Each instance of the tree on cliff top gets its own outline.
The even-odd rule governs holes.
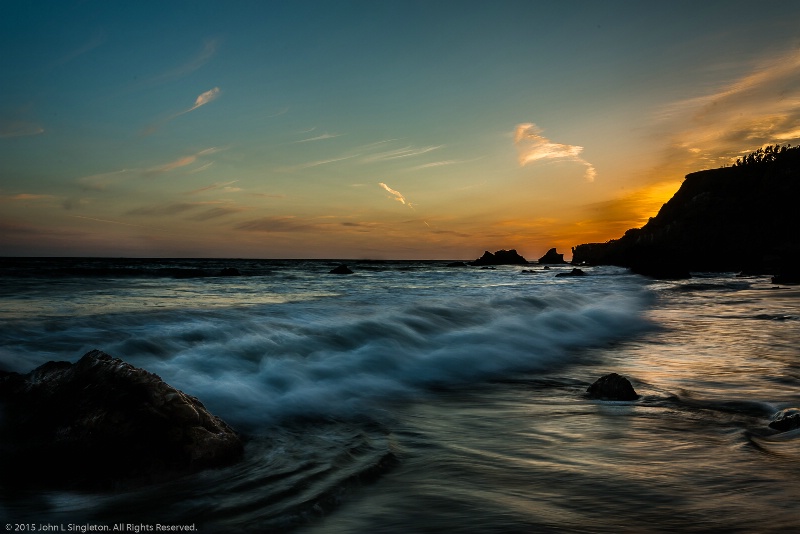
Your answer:
[[[773,162],[781,160],[800,154],[799,150],[800,146],[793,147],[789,144],[783,146],[777,145],[770,145],[760,148],[744,157],[737,159],[733,166],[742,166]]]

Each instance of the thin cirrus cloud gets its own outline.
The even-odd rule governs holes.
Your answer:
[[[25,137],[38,135],[43,133],[46,131],[38,124],[33,122],[17,120],[12,120],[4,121],[0,119],[0,138],[6,138]]]
[[[235,188],[231,187],[233,184],[238,182],[238,180],[234,180],[226,182],[219,182],[193,190],[186,194],[192,195],[222,189],[226,191],[240,191],[242,188]]]
[[[148,81],[151,83],[159,83],[181,78],[201,68],[215,56],[218,48],[219,43],[219,39],[210,39],[205,41],[202,50],[188,61],[177,67],[152,78]]]
[[[337,133],[331,134],[326,132],[320,135],[309,138],[294,141],[294,143],[304,143],[317,141],[329,139],[338,137],[342,135]]]
[[[215,100],[221,95],[221,91],[219,87],[215,87],[202,93],[196,97],[194,105],[186,109],[171,115],[165,119],[150,125],[142,132],[142,135],[149,135],[155,133],[156,131],[167,123],[178,117],[188,113],[206,105]]]
[[[210,155],[220,150],[218,147],[211,147],[189,155],[181,157],[168,163],[146,169],[143,171],[143,175],[148,176],[153,176],[172,171],[176,169],[188,166],[193,164],[200,158]],[[198,169],[194,169],[195,173]]]
[[[593,182],[596,176],[596,171],[593,165],[585,160],[580,155],[583,150],[582,146],[555,143],[542,135],[543,130],[533,123],[524,123],[517,125],[514,135],[514,143],[518,150],[520,166],[543,160],[558,159],[568,159],[580,163],[586,167],[585,175],[586,181]]]
[[[44,194],[40,194],[20,193],[20,194],[5,196],[0,195],[0,201],[4,200],[11,201],[19,201],[40,200],[53,198],[53,195]]]
[[[310,231],[319,229],[317,226],[307,221],[301,220],[293,216],[269,216],[258,219],[243,222],[235,226],[235,229],[239,230],[261,232],[277,233]]]
[[[370,163],[382,161],[388,161],[419,156],[442,148],[443,144],[436,146],[432,146],[420,147],[408,146],[401,148],[375,153],[366,156],[361,160],[365,163]]]
[[[736,157],[768,144],[800,140],[800,52],[793,50],[781,56],[764,58],[754,63],[749,72],[702,95],[676,102],[664,107],[656,116],[658,126],[668,131],[669,146],[664,157],[666,161],[687,161],[693,166],[714,166],[731,163]]]
[[[395,197],[394,199],[402,204],[407,206],[413,210],[413,205],[408,201],[405,196],[398,191],[393,189],[386,184],[381,182],[378,185]]]

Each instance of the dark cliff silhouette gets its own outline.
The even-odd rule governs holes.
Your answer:
[[[734,166],[697,172],[687,175],[679,190],[643,228],[628,230],[621,238],[602,243],[583,244],[573,248],[573,264],[616,265],[630,268],[634,272],[659,278],[674,278],[689,277],[689,271],[741,271],[754,274],[773,274],[780,281],[797,281],[800,252],[800,223],[796,214],[800,197],[800,147],[784,146],[761,149],[738,161]]]

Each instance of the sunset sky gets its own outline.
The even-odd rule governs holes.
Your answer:
[[[619,237],[627,228],[642,226],[673,195],[688,172],[727,164],[765,144],[800,142],[800,2],[670,2],[410,1],[165,1],[153,2],[0,0],[0,256],[88,256],[429,259],[473,259],[487,250],[514,248],[531,260],[555,246],[570,257],[570,246]]]

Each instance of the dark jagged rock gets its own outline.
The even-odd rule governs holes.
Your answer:
[[[226,267],[222,269],[221,269],[219,273],[219,276],[240,276],[241,274],[239,270],[233,267]]]
[[[500,250],[492,253],[485,251],[482,257],[472,262],[471,265],[478,266],[514,265],[522,265],[530,263],[525,258],[518,254],[514,248],[510,250]]]
[[[788,408],[790,409],[785,409],[778,412],[774,415],[772,420],[769,424],[769,427],[784,432],[800,428],[800,408]]]
[[[573,277],[586,276],[586,272],[579,268],[573,268],[571,271],[567,272],[562,272],[555,275],[557,277]]]
[[[237,461],[243,453],[243,445],[239,436],[222,420],[208,412],[199,400],[168,385],[157,376],[95,349],[82,357],[77,363],[49,362],[24,375],[4,372],[0,378],[0,399],[5,407],[0,436],[0,474],[15,484],[37,484],[74,487],[115,487],[147,483],[206,468],[222,466]]]
[[[342,264],[338,266],[330,271],[329,270],[329,274],[353,274],[353,270],[349,269],[347,265]]]
[[[460,262],[452,262],[447,264],[446,267],[466,267],[468,266],[467,263],[459,261]]]
[[[772,162],[701,171],[689,174],[673,197],[641,228],[628,230],[622,237],[603,243],[584,244],[573,248],[573,264],[616,265],[629,268],[634,272],[658,278],[686,278],[690,271],[745,272],[780,276],[798,272],[800,256],[800,234],[797,230],[796,206],[800,193],[800,149],[794,147]]]
[[[563,264],[567,263],[563,258],[563,254],[558,254],[556,248],[552,248],[547,251],[547,253],[538,260],[538,264]]]
[[[628,379],[616,373],[611,373],[600,378],[591,385],[587,390],[590,397],[611,400],[634,400],[639,397]]]

